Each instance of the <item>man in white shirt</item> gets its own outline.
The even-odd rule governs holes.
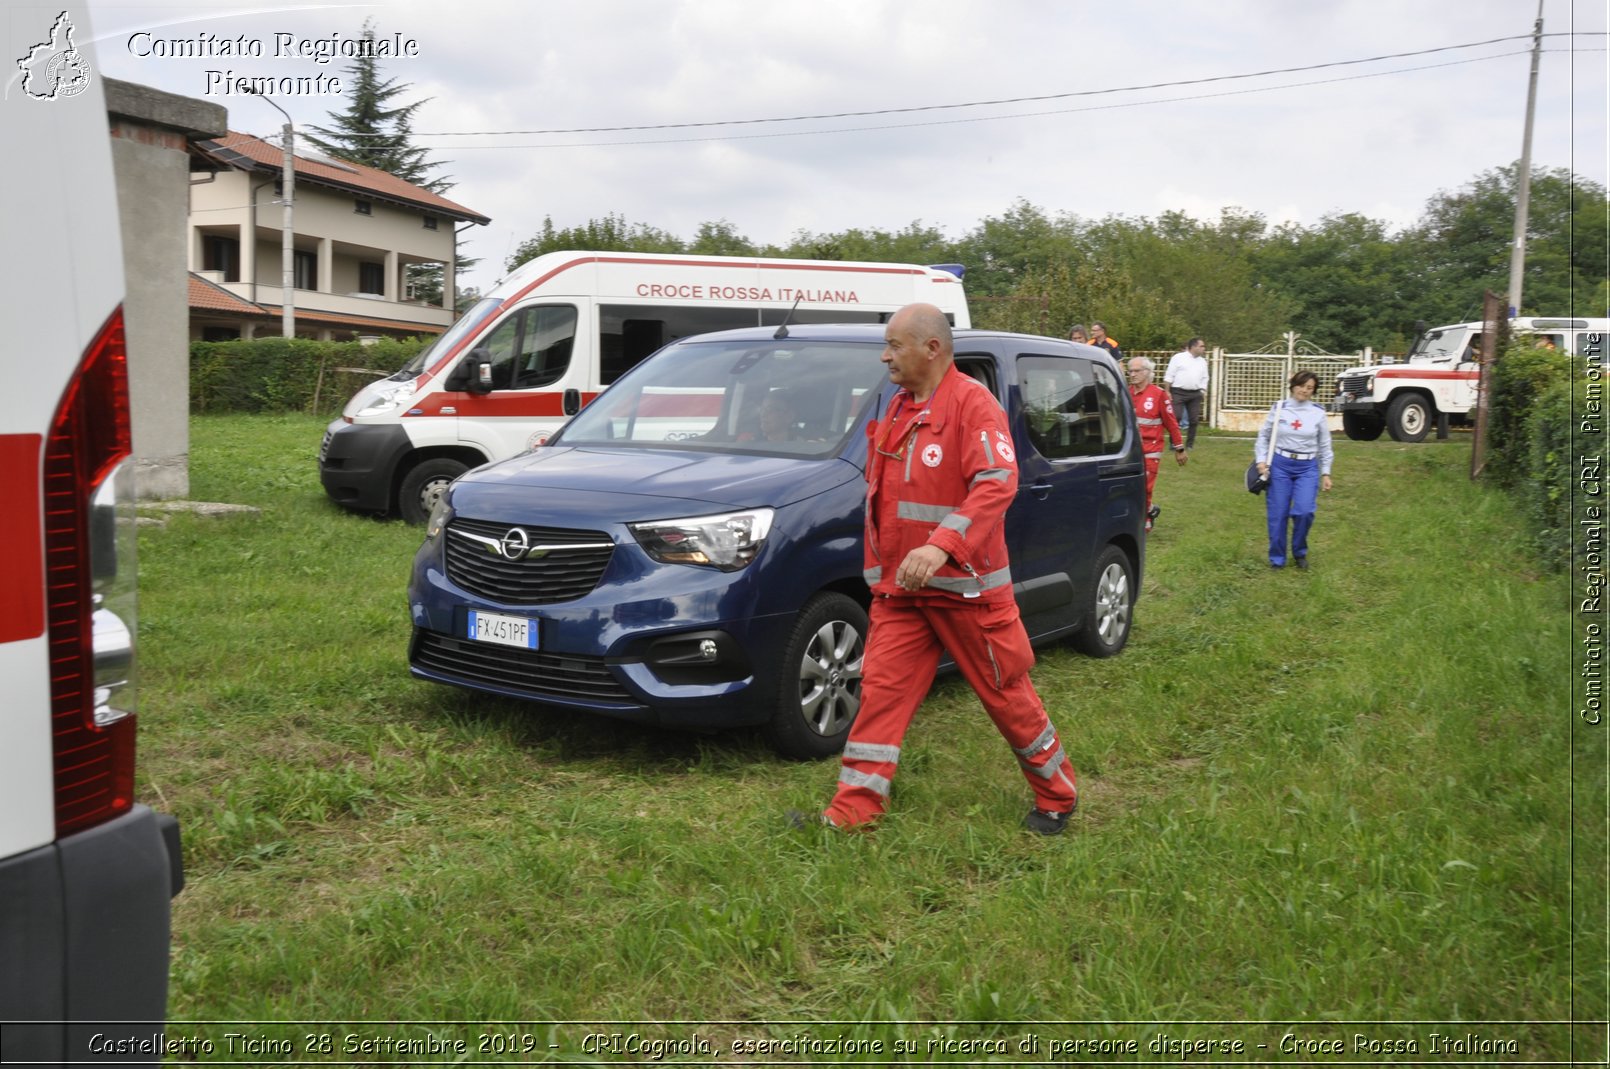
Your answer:
[[[1184,349],[1171,357],[1163,379],[1170,392],[1172,404],[1186,438],[1186,449],[1193,448],[1197,426],[1200,421],[1203,403],[1209,380],[1209,368],[1205,353],[1205,343],[1201,337],[1192,337]]]

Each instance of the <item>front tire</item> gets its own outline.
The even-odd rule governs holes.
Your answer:
[[[398,498],[399,514],[408,524],[421,525],[427,522],[437,502],[453,480],[468,469],[462,462],[447,458],[436,458],[423,461],[410,469],[401,481]]]
[[[841,751],[860,706],[864,652],[869,623],[865,610],[854,599],[839,593],[818,593],[806,603],[785,646],[772,716],[766,727],[767,736],[778,753],[792,759],[809,760],[829,757]]]
[[[1395,441],[1407,443],[1419,442],[1425,438],[1431,426],[1434,411],[1423,395],[1410,393],[1398,396],[1390,404],[1386,418],[1388,432]]]
[[[1343,413],[1342,419],[1344,432],[1349,439],[1357,441],[1373,441],[1379,439],[1386,427],[1384,419],[1376,412],[1356,412],[1350,411]]]
[[[1095,658],[1106,658],[1118,654],[1126,645],[1133,618],[1134,582],[1131,560],[1119,547],[1109,545],[1098,558],[1094,571],[1094,580],[1089,609],[1083,628],[1073,637],[1074,645],[1082,652]]]

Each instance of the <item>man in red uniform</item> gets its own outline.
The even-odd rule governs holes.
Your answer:
[[[1127,362],[1131,401],[1136,413],[1145,458],[1147,514],[1145,528],[1149,531],[1161,510],[1151,502],[1165,444],[1165,430],[1172,441],[1177,463],[1183,467],[1187,462],[1186,451],[1169,392],[1153,383],[1154,365],[1148,357],[1134,356]]]
[[[904,736],[944,652],[948,650],[1017,758],[1036,800],[1024,823],[1039,834],[1060,834],[1077,803],[1076,775],[1027,673],[1035,660],[1014,599],[1004,536],[1004,516],[1018,486],[1014,450],[1006,415],[987,387],[955,369],[951,328],[942,312],[930,304],[912,304],[898,311],[886,326],[883,356],[891,381],[901,387],[883,418],[870,425],[864,561],[872,602],[860,708],[844,750],[837,792],[822,818],[840,829],[869,824],[884,813]]]

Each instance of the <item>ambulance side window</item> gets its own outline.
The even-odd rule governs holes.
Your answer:
[[[484,346],[491,354],[493,389],[529,389],[553,384],[563,377],[570,364],[577,324],[577,311],[572,305],[539,305],[521,309],[498,325]]]

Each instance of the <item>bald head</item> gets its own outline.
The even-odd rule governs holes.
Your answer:
[[[889,321],[885,330],[885,347],[881,358],[888,367],[891,381],[910,390],[918,401],[926,401],[953,362],[953,334],[948,320],[942,311],[932,304],[916,303],[900,308]]]

